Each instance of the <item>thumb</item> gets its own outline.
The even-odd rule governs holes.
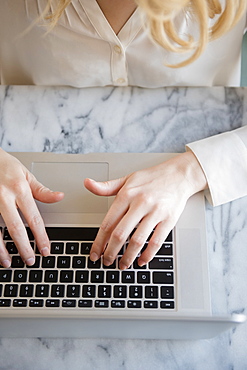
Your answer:
[[[31,190],[32,194],[35,199],[44,203],[54,203],[59,201],[63,199],[64,197],[64,193],[62,192],[55,192],[46,187],[42,184],[30,173],[28,175],[28,180]]]
[[[86,178],[84,181],[84,185],[88,190],[94,194],[104,196],[111,196],[116,195],[123,186],[125,183],[127,179],[126,175],[125,177],[119,178],[117,179],[104,182],[99,182],[92,179]]]

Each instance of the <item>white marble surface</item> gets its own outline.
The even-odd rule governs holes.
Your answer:
[[[10,151],[46,151],[75,153],[86,152],[182,152],[185,144],[195,140],[239,127],[247,123],[247,89],[201,88],[172,88],[153,90],[146,90],[135,88],[95,88],[80,90],[67,88],[15,87],[0,87],[0,144],[3,149]],[[0,369],[143,369],[209,369],[214,370],[237,369],[242,370],[247,369],[247,323],[235,329],[210,340],[188,341],[122,340],[90,339],[12,339],[4,338],[0,340]],[[213,208],[207,204],[207,224],[213,313],[229,313],[238,312],[247,314],[247,227],[247,199],[243,198],[221,207]]]

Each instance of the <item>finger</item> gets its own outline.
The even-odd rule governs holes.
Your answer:
[[[112,233],[106,249],[104,253],[104,264],[107,266],[112,264],[122,247],[133,230],[143,217],[143,211],[141,207],[136,208],[133,203],[133,205],[124,216],[121,220],[116,226]],[[133,261],[132,258],[133,254],[137,255],[139,250],[137,246],[137,248],[131,252],[125,253],[123,258],[121,260],[120,269],[125,269],[129,267]]]
[[[175,224],[170,224],[169,226],[169,222],[165,221],[162,221],[156,226],[152,236],[151,237],[149,241],[148,246],[138,259],[138,266],[142,266],[146,264],[153,259],[153,258],[158,251],[159,250],[166,239],[171,230],[174,228]]]
[[[94,261],[98,260],[104,251],[109,240],[112,232],[120,221],[128,209],[128,203],[123,201],[119,201],[116,199],[104,219],[100,227],[97,235],[93,243],[90,254],[90,260]]]
[[[50,253],[50,244],[45,228],[43,220],[40,214],[37,206],[33,198],[30,189],[21,197],[17,196],[16,201],[17,205],[21,211],[34,236],[39,250],[43,256],[48,256]]]
[[[139,224],[136,230],[132,236],[129,243],[127,248],[123,256],[120,261],[119,267],[122,269],[128,268],[134,261],[137,256],[141,251],[145,244],[153,229],[156,225],[153,215],[151,215],[143,218]]]
[[[8,231],[12,238],[18,250],[21,257],[26,264],[30,266],[34,264],[35,260],[34,252],[31,246],[28,238],[27,233],[18,211],[15,204],[9,202],[7,206],[2,204],[1,213],[7,227]]]
[[[104,182],[98,182],[92,179],[88,178],[84,180],[84,184],[86,188],[94,194],[104,196],[109,196],[116,195],[123,186],[125,183],[127,179],[127,177],[124,177]]]
[[[27,180],[30,186],[32,193],[32,194],[35,199],[45,203],[54,203],[59,201],[63,199],[64,197],[64,193],[62,192],[55,192],[46,187],[42,184],[35,178],[33,174],[32,174],[28,171],[26,177],[27,175]]]
[[[2,237],[0,237],[0,264],[5,268],[9,268],[11,265],[11,258],[9,254],[3,241]]]

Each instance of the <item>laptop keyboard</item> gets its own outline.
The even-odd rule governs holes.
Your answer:
[[[101,259],[93,263],[89,257],[90,250],[99,228],[89,227],[47,227],[46,229],[51,245],[51,254],[47,257],[41,256],[37,248],[32,233],[28,227],[27,231],[31,245],[36,255],[36,260],[34,265],[30,267],[25,265],[18,253],[17,249],[6,228],[3,229],[3,238],[7,249],[12,258],[12,264],[10,269],[0,268],[0,307],[27,308],[33,308],[37,307],[45,309],[59,308],[104,309],[132,309],[175,310],[175,295],[174,280],[175,274],[173,232],[171,232],[154,258],[145,266],[139,267],[136,260],[129,269],[122,271],[118,270],[118,263],[129,244],[127,240],[114,263],[106,268],[103,264]],[[148,246],[148,240],[144,247]]]

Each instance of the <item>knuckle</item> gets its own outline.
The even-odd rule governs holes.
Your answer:
[[[112,233],[112,238],[116,241],[120,243],[125,242],[127,238],[125,230],[124,230],[120,228],[116,228]]]
[[[5,188],[7,187],[1,184],[0,187],[0,196],[1,202],[5,202],[6,200],[6,196],[8,192],[7,188]]]
[[[16,237],[20,236],[23,232],[23,227],[24,227],[22,223],[17,221],[12,221],[12,222],[8,224],[8,230],[11,236]]]
[[[27,190],[26,183],[20,179],[15,180],[17,181],[12,182],[11,187],[13,192],[18,195],[20,196],[24,196]]]
[[[132,199],[133,197],[134,189],[130,187],[127,187],[127,186],[123,188],[118,192],[117,197],[117,199],[121,202],[126,202],[127,199]]]
[[[30,228],[36,227],[42,225],[43,225],[43,221],[40,215],[41,214],[34,214],[29,221],[29,224]]]
[[[138,234],[136,235],[134,234],[131,239],[131,243],[133,246],[134,247],[138,249],[142,248],[142,247],[144,244],[146,239],[143,234]]]
[[[146,250],[155,251],[159,250],[161,246],[164,241],[162,238],[157,237],[153,237],[149,242],[149,248]]]
[[[107,220],[103,220],[103,221],[100,228],[101,228],[101,229],[104,233],[108,233],[111,232],[112,226],[112,224]]]

